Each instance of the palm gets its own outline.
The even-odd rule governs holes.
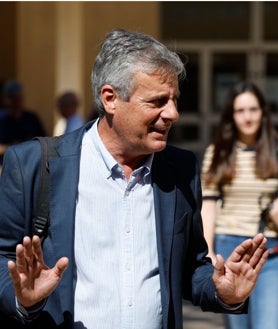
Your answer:
[[[268,252],[266,249],[266,239],[260,234],[252,239],[245,240],[243,243],[236,247],[225,263],[222,256],[218,255],[217,254],[213,279],[218,296],[227,304],[237,304],[243,302],[251,293],[256,283],[259,273],[263,266],[268,256]]]
[[[28,307],[33,305],[48,297],[58,284],[68,263],[68,259],[64,257],[58,260],[55,266],[51,269],[44,264],[40,243],[38,237],[36,237],[32,240],[26,237],[22,245],[18,245],[16,251],[16,263],[9,261],[8,265],[14,288],[17,299],[23,306]]]
[[[242,264],[241,262],[237,263],[227,262],[224,267],[224,274],[216,279],[215,280],[215,285],[219,295],[221,295],[223,300],[231,300],[230,304],[235,304],[239,301],[244,301],[248,297],[254,286],[256,281],[253,268],[247,264]]]

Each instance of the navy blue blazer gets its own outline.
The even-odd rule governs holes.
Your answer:
[[[182,310],[182,299],[185,298],[192,301],[194,305],[200,305],[204,311],[226,312],[215,296],[215,291],[212,279],[213,268],[209,259],[205,257],[207,253],[207,246],[203,236],[202,223],[200,214],[201,202],[201,190],[199,176],[199,170],[196,158],[191,152],[169,146],[164,150],[155,154],[152,169],[152,180],[154,196],[161,292],[164,329],[181,329],[183,321]],[[50,160],[49,166],[51,178],[50,223],[49,234],[43,245],[45,263],[51,268],[60,257],[66,256],[70,259],[69,266],[57,288],[47,300],[46,304],[39,316],[34,322],[34,328],[72,328],[74,301],[75,272],[73,243],[74,237],[75,209],[79,174],[80,148],[84,131],[89,129],[92,123],[88,123],[84,127],[73,132],[62,136],[57,146],[58,157]],[[7,259],[15,259],[15,246],[22,241],[23,236],[32,234],[32,221],[38,186],[41,151],[39,141],[33,140],[9,148],[5,155],[4,164],[0,184],[0,311],[16,316],[15,299],[7,268]]]

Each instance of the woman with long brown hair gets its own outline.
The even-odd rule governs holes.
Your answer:
[[[225,326],[229,329],[278,329],[278,323],[278,256],[275,252],[278,247],[278,202],[275,198],[275,194],[278,189],[277,133],[271,122],[269,110],[263,94],[255,84],[247,81],[243,81],[235,85],[230,92],[216,133],[214,143],[208,146],[204,155],[202,171],[203,204],[202,213],[205,235],[209,248],[209,255],[215,263],[215,254],[222,254],[226,259],[233,248],[245,239],[254,236],[259,230],[267,237],[270,255],[259,277],[254,291],[250,297],[248,315],[225,315]]]

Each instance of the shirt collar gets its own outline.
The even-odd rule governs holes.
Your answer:
[[[101,157],[107,169],[107,178],[114,177],[118,177],[122,175],[123,171],[122,167],[114,158],[109,152],[106,148],[101,139],[99,135],[97,127],[98,125],[99,119],[97,119],[88,132],[90,134],[95,148]],[[133,175],[140,173],[144,182],[144,183],[149,182],[151,170],[154,154],[149,155],[146,160],[142,166],[134,170]]]
[[[248,145],[240,141],[237,141],[236,143],[236,147],[238,150],[247,151],[254,151],[255,149],[255,147],[251,147],[247,146]]]

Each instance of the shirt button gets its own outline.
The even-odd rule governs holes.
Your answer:
[[[128,306],[131,307],[133,306],[131,305],[133,305],[131,300],[129,301],[128,302]]]
[[[130,232],[130,228],[126,228],[126,233],[129,234]]]
[[[131,268],[130,264],[126,264],[126,270],[129,271],[131,270]]]

